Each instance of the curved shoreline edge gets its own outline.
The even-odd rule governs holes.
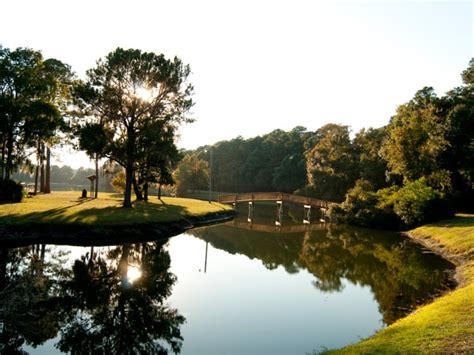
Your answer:
[[[438,222],[420,227],[402,234],[453,263],[456,267],[455,276],[457,283],[456,288],[434,299],[429,303],[421,306],[405,317],[371,336],[356,343],[339,349],[330,350],[324,353],[337,354],[407,353],[474,353],[474,215],[460,215],[455,218]]]
[[[6,225],[0,226],[0,246],[9,248],[25,246],[33,244],[47,244],[79,246],[102,246],[151,241],[176,236],[190,229],[225,222],[233,219],[237,213],[232,210],[213,212],[198,216],[184,216],[178,220],[166,222],[146,223],[137,223],[117,226],[111,225],[58,224],[51,223],[47,224],[42,223],[23,225]]]

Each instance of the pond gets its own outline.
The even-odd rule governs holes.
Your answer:
[[[0,248],[0,353],[24,351],[34,354],[73,353],[159,353],[163,350],[185,354],[308,354],[349,344],[371,335],[452,286],[453,265],[398,234],[315,223],[302,225],[303,208],[286,208],[280,226],[275,225],[275,206],[255,205],[251,223],[244,207],[236,220],[224,224],[196,229],[170,239],[104,247],[80,247],[53,245],[33,245],[17,248]]]

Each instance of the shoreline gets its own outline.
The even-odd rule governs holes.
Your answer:
[[[143,242],[172,237],[183,233],[192,228],[207,226],[232,220],[237,213],[232,210],[213,212],[198,216],[189,215],[173,221],[145,223],[133,223],[122,225],[97,225],[81,224],[33,223],[22,225],[6,225],[0,226],[0,248],[9,248],[20,247],[35,244],[47,244],[81,246],[97,246],[116,245],[124,243],[130,243]]]
[[[417,308],[408,315],[369,337],[358,342],[339,349],[330,350],[324,353],[349,354],[358,353],[471,353],[474,349],[474,215],[458,215],[451,219],[441,221],[419,227],[401,234],[454,264],[455,268],[454,277],[457,284],[453,290],[441,294],[430,302]]]
[[[453,277],[456,282],[455,288],[451,290],[452,291],[459,289],[468,285],[468,281],[463,274],[462,270],[470,260],[455,254],[442,246],[439,242],[429,238],[430,237],[422,237],[414,235],[409,231],[407,232],[403,232],[400,234],[421,245],[435,254],[447,260],[452,263],[455,267],[454,273]],[[443,296],[450,291],[443,293],[439,297]]]

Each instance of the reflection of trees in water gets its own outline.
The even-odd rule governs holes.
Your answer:
[[[419,248],[415,248],[409,240],[400,240],[389,233],[379,232],[375,237],[373,231],[351,228],[340,228],[331,228],[327,235],[316,233],[309,235],[305,238],[300,257],[306,267],[318,278],[314,285],[324,291],[338,291],[342,289],[342,279],[344,278],[355,284],[370,286],[379,305],[385,323],[390,324],[411,310],[418,304],[427,301],[441,287],[446,284],[447,276],[445,271],[449,264],[438,258],[422,254]]]
[[[60,339],[57,346],[61,351],[73,353],[165,354],[169,348],[174,352],[179,352],[182,344],[180,329],[185,320],[177,311],[166,306],[164,302],[170,296],[172,287],[177,279],[169,272],[170,255],[162,248],[164,241],[115,247],[108,250],[93,248],[74,263],[70,269],[61,269],[65,262],[42,248],[0,249],[0,317],[5,323],[5,330],[0,336],[0,353],[22,353],[21,347],[25,342],[34,346],[54,337],[60,332]],[[140,277],[132,281],[127,277],[130,265],[140,270]]]
[[[57,278],[52,276],[60,268],[64,254],[60,253],[51,254],[45,262],[45,255],[47,251],[45,245],[32,245],[34,246],[15,249],[0,249],[0,319],[4,324],[4,328],[0,335],[0,353],[24,353],[20,347],[25,343],[36,346],[53,337],[57,334],[60,325],[59,310],[60,304],[58,294],[58,285]]]
[[[68,324],[61,329],[61,339],[58,345],[60,350],[75,353],[108,353],[133,354],[138,353],[157,354],[166,353],[167,343],[174,352],[179,352],[182,344],[180,326],[186,320],[174,309],[168,308],[163,302],[170,296],[172,287],[176,281],[175,276],[169,272],[170,260],[168,252],[163,249],[161,243],[156,242],[121,246],[111,249],[104,258],[96,254],[75,262],[73,268],[73,277],[65,282],[63,290],[68,301],[66,319]],[[138,265],[142,276],[132,282],[127,277],[129,265]]]
[[[194,235],[211,243],[214,247],[223,249],[233,254],[244,254],[251,258],[259,258],[268,269],[274,269],[281,265],[291,274],[307,268],[315,277],[314,286],[324,292],[340,292],[343,288],[343,278],[361,286],[370,286],[378,303],[385,323],[390,324],[410,311],[418,304],[425,302],[446,284],[448,278],[445,270],[451,267],[449,263],[433,255],[422,255],[420,248],[392,233],[344,227],[333,227],[325,231],[315,231],[303,233],[281,234],[264,233],[239,229],[226,226],[218,226],[210,228],[191,231]]]
[[[256,258],[261,260],[267,269],[273,270],[282,265],[288,273],[297,273],[301,267],[298,257],[300,252],[303,240],[303,235],[296,233],[282,233],[274,234],[236,228],[228,226],[215,226],[210,228],[203,228],[187,231],[192,234],[211,243],[214,247],[225,250],[232,254],[243,254],[252,259]]]

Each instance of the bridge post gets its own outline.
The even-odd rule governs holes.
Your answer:
[[[248,219],[247,219],[249,223],[251,223],[253,219],[253,202],[251,201],[249,202],[248,203]]]
[[[311,222],[311,205],[304,205],[304,211],[303,224],[310,224]]]
[[[321,215],[320,222],[325,223],[327,222],[327,217],[326,215],[327,209],[323,207],[321,207],[320,210],[321,211]]]
[[[280,226],[281,226],[283,214],[283,201],[276,201],[277,207],[277,213],[276,218],[275,225]]]

